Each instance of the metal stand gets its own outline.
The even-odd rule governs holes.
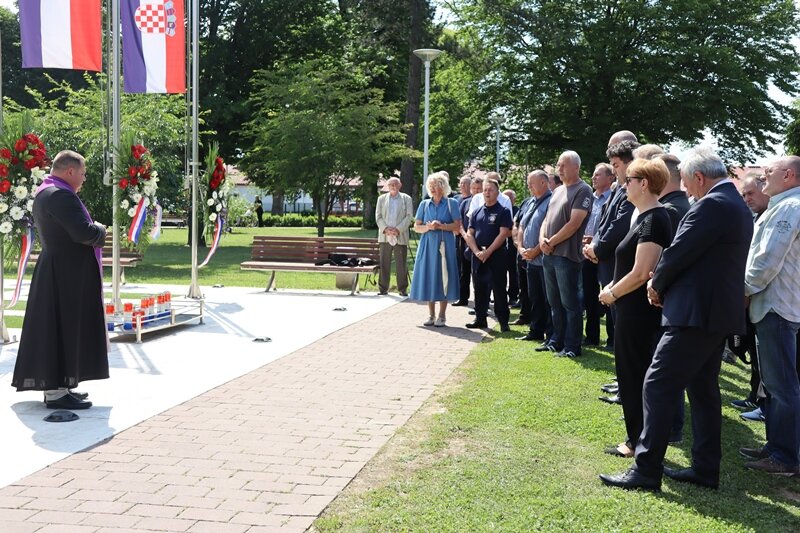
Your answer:
[[[134,337],[137,344],[142,344],[142,334],[151,333],[189,324],[195,320],[199,324],[204,324],[204,300],[175,300],[168,316],[156,316],[149,318],[144,318],[140,316],[136,316],[132,329],[124,329],[124,323],[114,323],[113,331],[109,331],[109,336],[115,340]]]
[[[4,256],[4,239],[0,237],[0,336],[4,345],[12,342],[8,330],[6,326],[4,313],[5,309],[4,288],[4,270],[3,266]],[[16,337],[13,341],[16,342]]]
[[[112,108],[111,112],[112,136],[112,161],[113,175],[120,176],[119,159],[118,154],[120,147],[121,115],[120,110],[121,105],[120,86],[120,0],[113,0],[111,4],[112,36],[112,50],[111,73],[109,77],[109,84],[112,89]],[[119,195],[119,189],[113,179],[111,181],[112,195],[112,301],[116,308],[121,308],[120,287],[121,280],[120,255],[120,239],[117,218]]]
[[[197,190],[199,174],[199,49],[199,0],[192,0],[190,17],[192,28],[191,38],[192,42],[192,52],[191,56],[192,68],[191,90],[192,98],[192,154],[191,171],[192,175],[191,190],[192,214],[191,218],[192,230],[191,253],[191,281],[187,295],[188,298],[197,299],[203,298],[198,281],[198,251]]]

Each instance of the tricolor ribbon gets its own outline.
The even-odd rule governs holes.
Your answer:
[[[138,204],[134,215],[132,219],[128,233],[128,240],[133,243],[137,244],[146,219],[147,210],[145,206],[145,197],[142,197]]]
[[[208,264],[208,263],[216,251],[220,242],[223,231],[224,221],[222,216],[218,216],[215,222],[215,226],[213,240],[211,247],[205,259],[202,264],[200,264],[198,268],[200,268]]]
[[[34,244],[35,238],[34,230],[32,226],[29,226],[26,231],[21,237],[20,257],[19,259],[16,286],[12,298],[8,303],[4,309],[8,309],[16,305],[19,299],[21,293],[23,278],[32,250]]]
[[[157,240],[161,233],[161,228],[163,212],[162,208],[159,203],[156,202],[154,212],[155,210],[155,220],[154,225],[150,233],[150,239],[153,241]]]

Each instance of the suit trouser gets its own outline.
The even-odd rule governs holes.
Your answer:
[[[583,305],[585,312],[585,335],[588,342],[595,344],[599,344],[600,334],[600,327],[601,305],[598,299],[600,288],[599,282],[597,276],[597,265],[591,261],[582,261],[582,277],[583,299]]]
[[[460,235],[456,237],[457,260],[459,268],[459,302],[465,304],[468,302],[470,294],[471,266],[471,260],[464,257],[464,252],[467,247]]]
[[[507,249],[507,260],[508,284],[507,295],[509,301],[517,300],[519,298],[520,290],[520,284],[517,265],[517,249],[515,245],[509,245]]]
[[[531,302],[529,313],[530,321],[530,333],[535,336],[548,336],[552,335],[551,311],[547,300],[544,277],[543,267],[540,265],[535,265],[528,263],[526,270],[527,283],[530,302]]]
[[[407,293],[408,287],[407,246],[398,244],[392,247],[388,242],[381,242],[379,245],[379,257],[380,269],[378,286],[380,292],[387,292],[389,288],[391,271],[392,256],[394,256],[396,272],[396,278],[398,291],[402,293]]]
[[[519,282],[519,307],[520,311],[519,318],[530,323],[530,316],[531,302],[529,293],[527,271],[526,266],[527,262],[518,255],[513,259],[516,265]]]
[[[687,388],[690,404],[694,439],[692,449],[692,467],[702,476],[717,480],[719,474],[721,455],[721,402],[718,382],[725,335],[694,327],[667,327],[659,342],[652,361],[646,373],[642,395],[643,405],[643,429],[637,444],[634,468],[645,476],[660,478],[663,472],[663,462],[676,408],[683,388]]]
[[[486,322],[490,297],[490,293],[494,293],[494,308],[495,316],[500,324],[508,324],[510,314],[506,292],[507,272],[507,264],[505,255],[502,250],[492,254],[487,262],[482,264],[476,259],[472,259],[476,263],[473,267],[473,284],[475,295],[475,315],[478,322]]]
[[[639,316],[628,313],[621,313],[617,311],[619,319],[616,324],[615,347],[615,365],[626,429],[626,441],[634,447],[643,428],[643,416],[642,393],[645,376],[652,361],[655,348],[661,335],[660,314],[654,317],[650,315]]]

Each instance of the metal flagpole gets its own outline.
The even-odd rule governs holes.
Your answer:
[[[192,214],[191,227],[192,231],[191,254],[191,282],[187,297],[195,299],[202,299],[202,294],[198,282],[198,234],[197,207],[199,168],[199,31],[199,0],[191,0],[191,28],[192,50],[191,57],[192,119],[192,154],[191,171],[192,175],[191,190]]]
[[[112,38],[112,50],[111,73],[109,80],[112,91],[112,110],[111,117],[112,139],[112,162],[113,176],[119,176],[119,158],[121,121],[120,114],[121,100],[119,83],[120,85],[120,0],[112,0],[111,4]],[[113,233],[112,248],[112,299],[116,308],[121,308],[120,289],[120,240],[117,214],[119,199],[119,188],[112,178],[111,184],[112,188],[112,229]]]

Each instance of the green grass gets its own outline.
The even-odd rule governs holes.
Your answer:
[[[440,392],[403,428],[363,472],[364,480],[352,484],[314,524],[321,531],[634,531],[797,531],[800,523],[800,481],[745,471],[737,448],[764,442],[764,425],[742,422],[728,402],[745,396],[750,372],[724,363],[721,378],[724,405],[722,478],[720,491],[712,491],[665,480],[662,494],[627,492],[602,486],[597,474],[622,472],[632,461],[604,455],[602,448],[625,440],[620,408],[598,402],[599,386],[613,377],[613,356],[601,350],[587,350],[582,358],[571,360],[534,352],[532,343],[519,343],[506,334],[480,344]],[[684,443],[668,450],[667,465],[688,465],[691,445],[690,418],[688,408]]]

